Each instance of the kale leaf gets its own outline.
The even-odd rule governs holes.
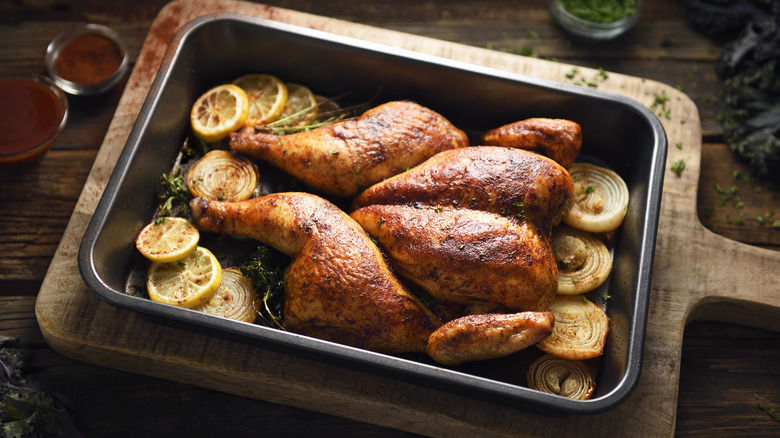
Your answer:
[[[69,416],[62,398],[42,389],[40,385],[23,375],[23,369],[27,360],[27,350],[17,347],[18,339],[0,335],[0,436],[10,438],[63,437],[79,437],[83,436]]]

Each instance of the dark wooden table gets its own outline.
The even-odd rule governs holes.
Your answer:
[[[34,314],[35,297],[72,212],[121,96],[124,83],[102,97],[70,97],[70,122],[55,147],[38,165],[2,170],[0,180],[0,334],[20,338],[23,346],[30,349],[29,376],[69,401],[69,411],[86,436],[210,436],[228,431],[233,436],[404,436],[409,434],[335,417],[87,364],[62,357],[43,342]],[[346,1],[276,0],[268,4],[466,44],[534,56],[656,80],[680,88],[697,103],[701,117],[703,140],[698,206],[700,221],[715,233],[753,245],[780,251],[780,231],[753,219],[775,209],[780,214],[778,192],[767,185],[741,178],[749,171],[723,143],[717,118],[721,85],[713,66],[721,46],[691,30],[680,2],[669,0],[647,1],[639,27],[615,42],[587,46],[573,41],[551,23],[546,0],[477,2],[471,1]],[[747,327],[715,322],[692,322],[685,328],[676,431],[677,436],[779,436],[780,424],[757,406],[780,409],[780,334]],[[76,22],[95,22],[112,26],[127,44],[134,62],[149,28],[165,0],[106,1],[96,0],[54,2],[34,0],[0,2],[0,72],[44,73],[44,53],[49,40]],[[737,187],[745,208],[720,207],[715,184]],[[743,224],[734,222],[744,212]]]

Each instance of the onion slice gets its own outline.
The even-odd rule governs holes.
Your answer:
[[[595,384],[591,376],[589,367],[583,362],[558,358],[551,355],[544,355],[532,363],[527,373],[528,388],[577,400],[586,400],[591,398],[595,388]]]
[[[612,258],[606,245],[601,240],[587,232],[564,226],[553,230],[551,243],[553,254],[558,266],[558,294],[573,295],[586,293],[602,285],[609,276],[612,268]]]
[[[562,220],[570,226],[586,231],[599,233],[611,231],[619,228],[625,217],[628,208],[629,192],[626,183],[618,174],[611,170],[589,163],[575,163],[568,169],[575,186],[574,199],[574,204]]]
[[[602,355],[608,331],[609,320],[602,308],[598,305],[582,296],[558,295],[551,305],[549,310],[553,313],[555,320],[551,334],[537,343],[537,347],[547,353],[557,357],[573,360],[581,360],[593,358]]]
[[[206,154],[192,166],[188,173],[187,182],[190,191],[194,197],[202,197],[212,200],[228,202],[242,201],[251,198],[258,184],[259,178],[257,166],[245,157],[237,156],[228,151],[216,149],[211,151]]]
[[[219,287],[209,300],[199,307],[193,308],[195,310],[209,314],[231,319],[250,323],[254,323],[259,313],[255,309],[255,301],[257,296],[250,280],[244,276],[237,267],[223,268],[221,283]]]

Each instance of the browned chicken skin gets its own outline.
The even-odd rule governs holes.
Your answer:
[[[440,325],[440,321],[417,300],[390,270],[379,250],[356,222],[330,202],[316,196],[304,193],[277,193],[240,202],[226,203],[197,198],[191,202],[194,223],[203,231],[251,237],[267,244],[293,258],[284,275],[285,289],[284,326],[292,332],[384,353],[425,352],[429,335]]]
[[[441,151],[468,146],[468,139],[465,133],[434,111],[409,101],[395,101],[380,105],[368,111],[357,119],[344,121],[308,131],[286,135],[279,135],[247,128],[231,135],[230,147],[237,152],[254,160],[268,161],[322,193],[342,197],[351,197],[366,187],[418,164]]]
[[[431,335],[428,346],[428,354],[438,362],[447,365],[456,365],[465,361],[486,360],[505,356],[533,345],[551,333],[555,317],[551,312],[523,312],[512,314],[491,314],[469,315],[447,323]]]
[[[558,224],[571,205],[574,186],[570,176],[565,169],[550,159],[521,149],[486,146],[476,146],[442,152],[416,167],[406,172],[374,185],[357,196],[353,202],[353,209],[374,204],[388,204],[425,205],[473,209],[529,221],[537,227],[542,235],[549,236],[554,225]]]
[[[532,151],[551,158],[567,170],[575,160],[581,148],[582,136],[580,124],[564,119],[530,118],[502,126],[484,133],[481,139],[483,145],[489,145],[519,148]]]
[[[352,216],[387,252],[392,264],[406,277],[437,298],[466,305],[483,302],[501,305],[512,311],[546,310],[556,294],[558,271],[550,244],[551,228],[560,221],[572,202],[574,186],[570,174],[551,159],[520,149],[480,146],[442,152],[409,171],[372,186],[354,200]]]
[[[441,208],[426,206],[419,207],[400,205],[371,205],[355,211],[351,214],[388,254],[398,273],[440,300],[457,303],[465,306],[483,303],[497,304],[513,311],[528,310],[546,310],[554,298],[558,282],[558,271],[548,240],[539,234],[534,226],[494,214],[468,209]]]
[[[427,353],[444,364],[452,364],[507,354],[534,343],[548,334],[548,312],[507,315],[477,315],[456,319],[445,325],[428,309],[394,276],[378,248],[356,222],[330,202],[316,196],[304,193],[278,193],[239,202],[219,202],[197,197],[190,202],[193,222],[203,231],[251,237],[274,247],[293,258],[284,275],[285,286],[284,327],[292,332],[375,351],[393,354],[410,352]],[[432,335],[436,337],[431,350],[428,345]]]

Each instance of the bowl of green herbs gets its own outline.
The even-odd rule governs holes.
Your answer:
[[[613,39],[624,33],[636,25],[639,19],[643,0],[549,0],[550,8],[553,16],[564,30],[575,36],[590,40],[606,40]]]

